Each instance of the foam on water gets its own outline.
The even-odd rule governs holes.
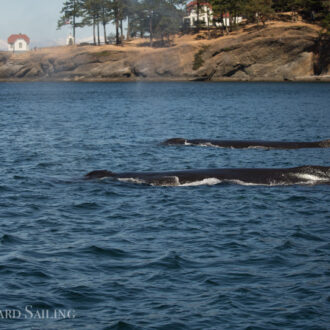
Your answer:
[[[119,178],[118,181],[131,183],[140,184],[147,184],[153,186],[190,186],[211,185],[215,185],[221,183],[222,181],[216,178],[206,178],[202,180],[200,180],[184,183],[180,183],[179,177],[175,176],[172,176],[168,177],[161,177],[156,179],[144,180],[136,178],[130,177],[132,178]]]
[[[297,173],[299,174],[294,174],[294,176],[305,181],[314,183],[321,182],[325,182],[329,181],[329,178],[320,176],[314,174],[304,173]]]
[[[131,183],[142,184],[147,184],[147,182],[143,180],[131,177],[132,178],[118,178],[118,181],[123,182]]]
[[[210,177],[212,178],[207,178],[199,181],[195,181],[188,183],[180,184],[180,186],[192,186],[209,185],[215,185],[221,183],[222,181],[216,178],[214,178]]]
[[[217,145],[212,144],[211,142],[199,143],[192,143],[185,141],[185,145],[190,146],[196,146],[205,147],[209,147],[224,148],[224,147]]]
[[[249,146],[245,149],[258,149],[265,150],[274,149],[272,147],[258,146]]]
[[[313,185],[318,183],[322,183],[329,182],[329,179],[321,176],[305,173],[301,173],[297,174],[290,174],[291,177],[300,179],[291,182],[290,180],[284,181],[281,180],[277,181],[274,180],[267,183],[248,182],[237,179],[229,180],[221,180],[217,178],[212,177],[194,181],[184,183],[180,183],[180,180],[178,176],[167,176],[156,178],[145,179],[145,180],[138,178],[119,178],[118,181],[131,183],[138,184],[145,184],[153,186],[178,186],[182,187],[208,185],[216,185],[224,182],[246,186],[277,186],[300,185]]]
[[[279,182],[261,183],[247,182],[240,180],[226,180],[226,182],[235,184],[245,186],[281,186],[290,185],[289,183],[283,182]]]

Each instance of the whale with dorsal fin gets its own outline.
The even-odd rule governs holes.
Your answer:
[[[105,170],[99,170],[93,171],[85,175],[84,179],[97,179],[110,178],[121,181],[139,183],[157,186],[181,186],[224,183],[236,183],[246,185],[284,185],[307,184],[330,184],[330,166],[302,166],[291,168],[231,168],[209,169],[184,170],[178,171],[148,172],[121,172],[117,173]]]

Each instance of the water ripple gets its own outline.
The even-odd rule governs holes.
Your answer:
[[[15,320],[1,319],[1,327],[7,329],[210,329],[327,329],[329,324],[329,297],[330,201],[329,186],[251,187],[226,184],[210,186],[182,187],[154,187],[104,180],[96,182],[82,180],[85,173],[97,169],[108,169],[116,172],[135,171],[160,171],[202,168],[239,167],[292,167],[307,164],[329,166],[329,149],[297,150],[242,150],[168,147],[160,146],[159,142],[176,135],[189,138],[289,140],[307,141],[328,139],[329,123],[329,84],[208,84],[172,83],[132,84],[44,83],[10,84],[0,83],[0,148],[2,159],[0,167],[0,274],[1,310],[8,308],[24,309],[27,304],[38,310],[62,309],[75,311],[76,318],[56,320],[25,319]]]

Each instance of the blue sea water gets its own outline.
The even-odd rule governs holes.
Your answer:
[[[202,168],[239,167],[286,167],[330,164],[330,149],[268,150],[238,150],[200,147],[160,146],[159,142],[172,137],[228,139],[247,139],[312,141],[330,138],[330,84],[255,83],[0,83],[0,287],[0,329],[329,329],[330,285],[330,202],[329,185],[268,187],[227,184],[190,187],[156,187],[109,181],[85,181],[81,179],[87,172],[97,169],[117,171],[153,171]]]

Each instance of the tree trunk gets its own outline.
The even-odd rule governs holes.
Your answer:
[[[200,0],[197,0],[197,20],[196,25],[197,31],[199,31],[200,25]]]
[[[210,27],[209,23],[210,17],[209,13],[209,9],[207,6],[207,25],[208,35],[208,39],[210,39]]]
[[[121,18],[120,22],[120,26],[121,40],[125,39],[124,38],[123,29],[123,21]]]
[[[130,25],[129,16],[127,16],[127,38],[125,39],[130,40],[130,36],[131,38],[130,33]]]
[[[119,35],[119,24],[118,15],[118,11],[116,11],[115,15],[116,15],[115,19],[116,35],[116,45],[119,45],[120,44]]]
[[[153,47],[153,34],[152,19],[152,14],[151,14],[149,22],[149,26],[150,42],[150,47]]]
[[[107,44],[108,42],[107,43],[106,29],[106,24],[107,23],[103,22],[104,37],[104,43]]]
[[[99,24],[99,20],[97,23],[97,33],[98,41],[98,45],[100,45],[100,33]]]
[[[105,10],[104,1],[102,4],[102,22],[103,26],[104,38],[104,44],[107,44],[106,27],[106,23],[107,25],[106,18]]]
[[[221,24],[223,35],[227,34],[226,33],[225,21],[223,15],[224,17],[224,13],[222,12],[220,13],[221,17]]]
[[[95,26],[95,20],[93,17],[93,41],[94,45],[96,45],[96,41]]]
[[[75,34],[76,36],[75,28],[76,30],[75,23],[75,16],[73,16],[73,43],[75,46]]]

